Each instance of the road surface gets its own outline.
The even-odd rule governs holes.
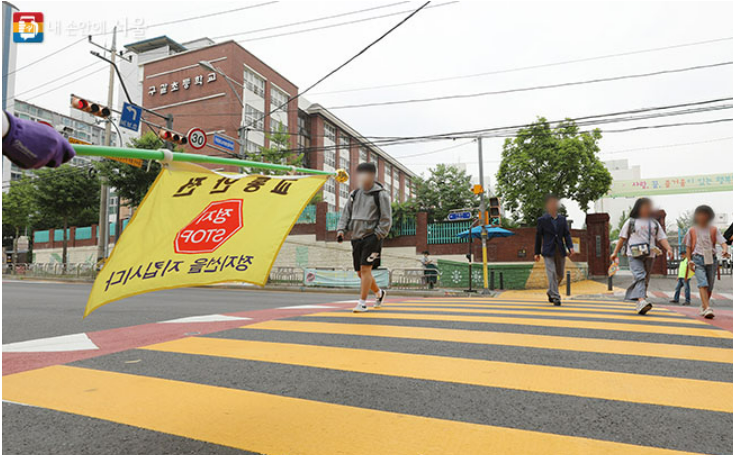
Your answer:
[[[624,454],[733,453],[733,332],[726,330],[731,314],[721,314],[716,326],[669,309],[657,308],[644,318],[633,314],[629,304],[611,301],[571,300],[556,309],[532,294],[511,293],[497,298],[391,299],[382,310],[353,315],[348,295],[209,290],[201,289],[154,293],[109,305],[79,323],[87,288],[80,285],[3,284],[4,319],[3,452],[10,454],[232,453],[303,454]],[[92,345],[72,352],[30,352],[18,342],[70,334],[83,337]],[[34,346],[59,348],[65,342],[55,338]]]

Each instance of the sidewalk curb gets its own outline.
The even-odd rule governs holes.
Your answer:
[[[248,291],[299,292],[312,292],[332,294],[342,294],[354,292],[356,289],[326,288],[307,287],[302,285],[296,286],[290,286],[274,284],[270,284],[263,287],[241,283],[225,283],[221,284],[217,284],[197,286],[190,286],[194,288],[206,288]],[[388,289],[390,295],[394,296],[417,297],[450,297],[463,296],[470,297],[474,294],[467,293],[462,290],[455,290],[451,289],[441,290],[420,290]],[[1,279],[12,281],[45,281],[51,283],[55,282],[86,283],[93,283],[93,280],[82,278],[58,277],[28,277],[12,275],[3,275]],[[499,293],[495,291],[490,291],[490,294],[482,297],[496,297]],[[476,293],[475,297],[481,297],[482,295]]]

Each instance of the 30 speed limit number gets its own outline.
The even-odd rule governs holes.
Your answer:
[[[193,128],[187,133],[188,141],[189,145],[193,148],[197,150],[201,149],[205,146],[207,142],[207,138],[205,132],[200,128]]]

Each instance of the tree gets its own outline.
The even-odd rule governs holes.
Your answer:
[[[693,213],[690,209],[679,214],[676,220],[676,226],[678,230],[685,232],[693,225]]]
[[[80,214],[94,219],[98,219],[98,209],[100,194],[100,182],[96,175],[80,168],[75,168],[69,165],[64,165],[57,169],[42,169],[36,172],[37,177],[33,182],[34,191],[33,198],[39,212],[48,214],[61,220],[64,230],[62,256],[62,263],[67,264],[67,230],[72,220],[79,220]]]
[[[149,166],[137,167],[113,160],[104,159],[95,163],[95,167],[102,177],[106,178],[110,186],[114,187],[121,201],[125,201],[126,205],[133,208],[139,205],[159,173],[161,166],[157,161],[151,161]],[[134,148],[156,150],[164,147],[164,142],[154,133],[150,131],[138,138],[133,138],[129,146]]]
[[[33,188],[29,177],[25,176],[20,180],[12,182],[7,192],[3,193],[2,198],[2,211],[3,225],[11,227],[14,231],[12,261],[17,263],[18,243],[18,239],[22,231],[26,232],[32,227],[33,217],[35,210],[35,206],[33,196]]]
[[[260,147],[262,162],[277,164],[285,164],[300,167],[302,167],[303,155],[293,150],[290,146],[290,136],[283,124],[280,122],[277,130],[268,135],[270,143],[270,147]],[[279,171],[258,169],[254,169],[254,172],[272,175],[282,175],[287,173],[287,171]]]
[[[427,211],[429,221],[444,220],[452,210],[477,207],[479,203],[479,197],[472,193],[470,176],[463,170],[456,167],[443,164],[439,164],[434,168],[429,170],[430,175],[426,180],[416,179],[416,199],[421,210]]]
[[[608,192],[612,179],[611,175],[597,156],[600,149],[598,143],[602,136],[599,129],[582,133],[573,121],[567,120],[552,128],[546,118],[540,118],[528,128],[521,129],[515,138],[506,140],[503,147],[501,164],[497,176],[497,188],[499,195],[503,197],[506,209],[520,214],[525,224],[534,225],[543,212],[544,196],[550,194],[576,201],[584,211],[588,211],[589,203],[600,198]]]

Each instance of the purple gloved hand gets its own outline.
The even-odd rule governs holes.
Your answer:
[[[8,159],[21,168],[30,169],[36,169],[44,166],[57,167],[75,157],[75,151],[67,140],[53,128],[41,123],[17,118],[5,112],[9,125],[9,129],[2,141],[3,153]]]

